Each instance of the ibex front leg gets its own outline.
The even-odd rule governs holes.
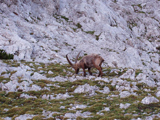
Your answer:
[[[92,75],[91,68],[88,68],[88,71],[90,75]]]
[[[84,68],[83,67],[84,77],[86,76],[86,72]]]

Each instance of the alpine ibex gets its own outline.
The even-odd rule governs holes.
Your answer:
[[[98,77],[101,76],[102,76],[102,69],[101,64],[103,63],[104,59],[100,56],[96,54],[87,55],[82,58],[81,60],[77,61],[77,60],[79,56],[80,53],[80,51],[76,57],[75,64],[74,64],[69,60],[68,55],[67,53],[66,58],[69,64],[75,69],[75,73],[78,74],[80,68],[82,68],[84,73],[84,76],[86,76],[85,68],[86,70],[88,67],[88,71],[90,75],[92,75],[91,68],[97,68],[99,70],[99,74]]]

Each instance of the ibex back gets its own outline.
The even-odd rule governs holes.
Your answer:
[[[104,59],[100,56],[96,54],[87,55],[82,58],[82,59],[77,62],[77,60],[79,56],[80,52],[79,52],[76,58],[75,63],[74,65],[70,60],[69,61],[68,54],[66,56],[68,63],[75,69],[75,73],[78,74],[80,68],[82,68],[84,73],[84,76],[86,76],[85,68],[86,70],[88,67],[88,71],[90,75],[92,75],[91,68],[95,68],[99,70],[99,74],[98,77],[101,76],[102,76],[103,72],[102,74],[102,69],[101,64],[103,63]]]

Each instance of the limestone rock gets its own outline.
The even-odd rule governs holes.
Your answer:
[[[141,103],[146,104],[156,103],[160,101],[156,98],[152,96],[150,96],[152,97],[148,96],[146,97],[143,99],[142,99]]]
[[[128,103],[124,104],[120,103],[120,108],[122,109],[126,109],[132,104]]]
[[[94,92],[100,89],[96,86],[91,86],[88,84],[84,84],[86,85],[81,85],[77,87],[74,91],[74,93],[89,93],[89,95],[93,95],[96,93]]]

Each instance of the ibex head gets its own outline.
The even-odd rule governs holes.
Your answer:
[[[69,60],[68,55],[67,53],[66,57],[68,62],[71,66],[73,68],[74,68],[76,74],[78,74],[79,70],[79,64],[78,66],[77,61],[81,51],[80,51],[76,57],[75,62],[75,64],[74,64]]]
[[[78,74],[80,68],[82,68],[84,73],[84,76],[86,76],[86,74],[85,69],[88,68],[89,74],[92,75],[92,72],[90,70],[92,67],[97,68],[99,71],[99,75],[97,76],[102,76],[102,69],[101,64],[103,63],[104,59],[100,56],[96,54],[87,55],[83,57],[80,61],[77,62],[78,58],[80,54],[80,51],[76,57],[75,64],[74,64],[69,60],[68,55],[67,53],[66,58],[68,62],[72,67],[73,68],[74,68],[76,74]]]

